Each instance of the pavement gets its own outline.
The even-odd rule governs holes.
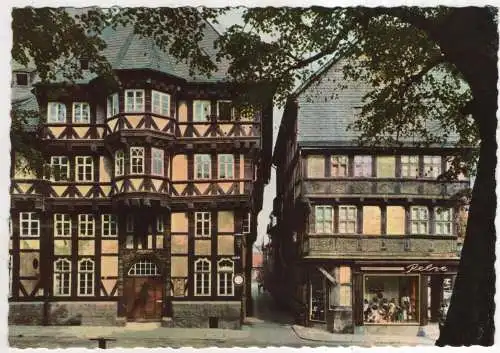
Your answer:
[[[339,346],[356,346],[369,347],[374,345],[381,346],[387,345],[398,346],[434,345],[438,332],[432,326],[426,327],[426,337],[418,337],[414,335],[387,335],[367,333],[345,334],[334,334],[318,328],[305,327],[293,324],[293,319],[289,314],[278,309],[269,293],[258,293],[255,287],[254,294],[254,316],[246,319],[241,330],[214,329],[204,328],[170,328],[160,327],[158,323],[129,323],[125,327],[107,326],[19,326],[13,325],[9,326],[9,342],[11,347],[22,348],[66,348],[70,347],[97,348],[97,342],[90,339],[100,337],[110,337],[116,340],[107,343],[107,348],[130,347],[170,347],[174,348],[185,347],[201,348],[206,347],[247,347],[252,346],[261,347],[278,346],[297,347]]]

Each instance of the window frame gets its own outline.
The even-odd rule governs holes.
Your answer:
[[[69,181],[70,177],[70,166],[69,157],[65,156],[51,156],[50,159],[50,175],[49,179],[56,182],[63,181]],[[65,178],[60,178],[61,175],[65,175],[60,172],[58,174],[54,172],[56,167],[59,167],[59,170],[66,169],[66,174]],[[66,163],[61,163],[62,158],[66,160]],[[58,163],[54,163],[57,159]],[[56,176],[57,175],[60,177],[56,178]]]
[[[314,227],[314,234],[334,234],[334,210],[333,206],[329,205],[315,205],[314,214],[315,218]],[[318,210],[323,210],[322,220],[320,220]],[[325,226],[330,222],[330,230],[329,232]],[[326,214],[329,209],[330,219],[327,219]],[[322,226],[320,228],[319,225],[321,221]],[[321,231],[318,230],[321,228]]]
[[[53,288],[54,296],[66,297],[71,296],[71,274],[72,276],[71,269],[72,265],[70,260],[66,258],[59,258],[54,261],[53,270],[53,276],[54,274],[53,283]],[[64,264],[68,266],[60,269],[58,268],[58,264]],[[66,292],[64,289],[67,289],[67,294]],[[59,289],[58,286],[58,280],[59,282]],[[67,288],[65,285],[66,282]]]
[[[171,113],[170,114],[171,104],[171,95],[167,93],[155,90],[151,90],[151,112],[159,115],[166,116],[170,117]],[[159,101],[159,105],[160,109],[159,111],[155,111],[155,95]],[[165,97],[167,101],[167,106],[166,113],[164,109]]]
[[[72,105],[72,119],[73,123],[78,124],[89,124],[90,122],[90,118],[91,114],[90,109],[90,104],[87,102],[73,102]],[[84,107],[86,107],[87,113],[87,115],[86,120],[83,120],[77,121],[76,116],[77,118],[77,116],[76,112],[79,110],[80,117],[83,117],[84,113]],[[79,109],[76,107],[79,106]]]
[[[330,158],[330,164],[331,176],[337,178],[341,178],[348,177],[349,175],[349,157],[346,155],[332,155]],[[340,170],[342,166],[345,166],[343,175],[340,174]],[[335,169],[335,166],[336,164],[337,168]],[[338,172],[334,173],[335,170]]]
[[[340,205],[338,209],[338,234],[356,234],[358,229],[357,218],[358,214],[357,213],[357,206],[351,205]],[[354,224],[354,232],[348,231],[348,227],[350,224]],[[350,211],[354,210],[354,215],[351,219],[350,216],[349,211]],[[341,224],[345,224],[345,230],[341,231]],[[344,209],[346,218],[344,220],[343,217]]]
[[[211,296],[211,261],[206,258],[198,258],[194,263],[194,286],[193,290],[194,292],[194,296]],[[198,288],[198,280],[200,280],[202,286]],[[198,268],[198,264],[202,264],[201,270]],[[207,265],[209,269],[204,269],[203,265]],[[201,276],[201,279],[198,277]],[[204,284],[207,283],[207,286]]]
[[[113,93],[107,96],[106,105],[106,118],[110,118],[118,114],[119,112],[119,96],[118,92]]]
[[[67,238],[71,238],[72,234],[72,222],[71,215],[66,213],[54,213],[53,218],[53,229],[54,237],[63,238],[61,237]],[[58,234],[58,225],[60,225],[61,229],[61,234]],[[60,215],[60,219],[58,219],[59,217]],[[68,231],[68,233],[65,232]]]
[[[157,176],[164,176],[165,174],[165,165],[164,160],[165,156],[165,152],[163,149],[151,147],[151,174]],[[156,169],[158,162],[160,162],[160,172],[157,172]],[[160,153],[161,155],[159,159],[158,156],[155,156],[155,153]]]
[[[430,220],[429,210],[427,206],[420,206],[416,205],[418,206],[411,206],[410,209],[410,220],[409,224],[410,228],[410,234],[413,235],[428,235],[430,230],[429,226]],[[421,215],[421,211],[425,209],[426,217],[420,219]],[[425,223],[425,232],[420,232],[420,226]],[[418,231],[416,232],[413,231],[413,224],[417,224]],[[414,211],[417,211],[418,217],[416,220],[414,217]]]
[[[145,112],[145,90],[143,89],[126,89],[124,92],[125,99],[124,110],[125,113],[141,113]],[[137,99],[139,98],[137,97],[139,92],[141,95],[141,101],[139,105]],[[129,100],[132,99],[132,103],[130,109],[129,108]],[[133,93],[133,97],[129,97],[128,93]]]
[[[94,160],[92,156],[75,156],[75,181],[80,182],[93,182],[94,180]],[[80,177],[79,168],[83,168],[82,174],[83,178]],[[88,171],[87,168],[90,168],[90,174]],[[87,178],[88,173],[90,176],[90,178]],[[87,162],[90,161],[90,163]]]
[[[193,122],[197,123],[202,122],[208,122],[210,121],[210,117],[212,113],[211,110],[211,101],[209,100],[193,100]],[[197,103],[202,104],[202,108],[205,104],[208,104],[208,113],[205,117],[201,116],[197,116],[201,113],[198,113]],[[206,109],[203,110],[207,111]]]
[[[126,217],[126,231],[127,233],[131,233],[134,232],[135,226],[135,218],[132,214],[128,214]]]
[[[453,208],[447,207],[434,207],[433,212],[434,210],[434,234],[439,235],[447,235],[452,236],[454,233],[454,212]],[[443,232],[438,232],[438,225],[441,225],[440,224],[444,225],[448,225],[449,227],[450,232],[447,233]],[[438,215],[442,214],[443,210],[449,213],[449,220],[446,220],[438,219]]]
[[[235,266],[234,261],[228,258],[221,258],[217,263],[217,296],[234,296],[235,290],[233,281],[234,279]],[[220,265],[224,262],[227,262],[231,264],[230,266],[224,266]]]
[[[95,237],[95,218],[93,214],[87,214],[89,213],[85,214],[78,214],[78,237],[88,238],[92,238]]]
[[[209,154],[195,154],[194,157],[194,179],[197,180],[207,180],[211,179],[212,171],[212,162],[211,155]],[[199,176],[200,171],[201,172],[201,176]]]
[[[115,159],[115,168],[114,173],[115,177],[117,177],[124,176],[125,172],[125,153],[122,149],[115,151],[114,157]]]
[[[130,174],[133,175],[143,175],[145,172],[145,149],[144,147],[136,146],[132,146],[134,147],[130,147],[129,154],[130,152]],[[140,172],[136,171],[134,173],[134,168],[140,168],[138,167],[142,168]],[[141,152],[141,156],[135,155],[134,156],[134,151],[137,152]],[[139,159],[141,163],[139,165]]]
[[[243,234],[247,234],[251,233],[251,213],[249,212],[243,217],[242,226],[242,232]],[[248,224],[245,224],[245,220],[246,222]]]
[[[14,75],[15,85],[15,86],[20,87],[29,87],[30,83],[30,76],[28,72],[14,72],[13,77]],[[20,84],[19,81],[19,76],[24,76],[26,79],[26,84]]]
[[[40,237],[40,217],[38,213],[34,212],[19,212],[19,235],[21,238],[28,237]],[[26,223],[27,229],[26,235],[24,232],[25,227],[23,227],[23,222]],[[24,214],[28,216],[27,219],[23,219]],[[33,227],[34,223],[37,226]],[[37,230],[34,233],[33,230]]]
[[[211,232],[212,224],[211,219],[212,217],[211,212],[207,211],[199,211],[194,213],[195,233],[195,237],[198,238],[210,238],[211,236]],[[200,228],[199,226],[199,222],[201,226]]]
[[[47,123],[56,124],[63,124],[67,123],[67,109],[66,104],[63,103],[58,101],[54,101],[52,102],[48,102],[47,105]],[[54,117],[54,112],[55,110],[55,115],[58,119],[54,120],[51,118]],[[62,115],[62,119],[60,121],[59,119],[60,115]],[[64,108],[61,112],[60,108]]]
[[[423,178],[437,179],[439,175],[443,174],[442,173],[442,160],[441,156],[435,155],[424,155],[423,158]]]
[[[101,236],[104,238],[108,238],[117,237],[118,235],[118,220],[116,215],[112,214],[102,214],[101,217]]]
[[[306,159],[307,161],[307,178],[313,179],[318,178],[325,178],[326,174],[325,165],[325,156],[323,155],[308,155]],[[313,167],[313,163],[310,163],[314,160],[317,160],[317,164],[318,162],[322,167],[322,171],[323,171],[322,175],[316,175],[316,173],[313,173],[314,169]]]
[[[231,100],[217,100],[216,104],[217,114],[217,118],[219,121],[230,122],[234,121],[236,118],[236,111],[234,106],[233,105]],[[222,119],[220,114],[221,112],[220,106],[221,102],[223,104],[229,104],[230,106],[230,114],[229,119]]]
[[[372,177],[373,175],[373,157],[370,155],[355,155],[353,161],[353,176],[356,177]],[[359,166],[359,168],[356,167]]]
[[[218,178],[221,179],[234,179],[234,174],[235,176],[234,169],[235,169],[234,156],[233,154],[219,154],[218,157]]]
[[[155,219],[156,219],[156,232],[157,234],[162,233],[164,233],[165,229],[164,223],[164,219],[163,215],[157,215]]]
[[[77,290],[78,296],[94,296],[95,278],[95,262],[90,258],[83,258],[78,261],[78,276],[77,280],[78,286]],[[92,265],[90,270],[87,266],[84,270],[81,265],[85,263],[87,264],[89,263]],[[84,291],[86,292],[82,293],[82,289],[90,289],[90,292]],[[82,280],[84,284],[82,287]]]
[[[401,172],[400,174],[402,178],[417,178],[421,175],[420,174],[419,155],[401,155],[400,158],[400,166]],[[412,171],[414,171],[416,175],[412,175]],[[407,167],[407,171],[406,169],[405,167]]]

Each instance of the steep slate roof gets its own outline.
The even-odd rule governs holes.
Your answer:
[[[345,62],[337,58],[333,58],[294,91],[289,102],[295,101],[297,105],[297,141],[300,146],[307,147],[329,147],[358,146],[357,139],[360,133],[347,127],[355,121],[363,104],[362,98],[371,90],[371,86],[367,83],[356,81],[345,81],[342,69]],[[451,147],[458,137],[457,135],[450,135],[447,144],[440,147]],[[420,141],[418,137],[408,137],[400,141],[410,145],[414,142]],[[428,122],[431,131],[439,131],[439,121]],[[279,141],[286,136],[278,136]],[[285,118],[281,124],[286,124]]]
[[[109,28],[104,29],[101,35],[107,46],[102,52],[115,70],[134,69],[149,69],[162,72],[194,83],[212,83],[224,81],[227,76],[228,62],[224,60],[217,64],[217,70],[209,77],[198,74],[190,77],[188,65],[184,62],[180,62],[170,54],[160,49],[151,38],[143,37],[134,33],[133,26],[119,26],[115,29]],[[38,110],[38,105],[35,97],[27,87],[12,87],[11,92],[12,107]],[[206,22],[203,39],[199,43],[201,49],[210,56],[215,64],[216,51],[213,47],[214,41],[218,38],[219,34],[210,24]],[[82,79],[76,80],[76,84],[85,84],[96,78],[96,74],[84,70]],[[12,71],[34,71],[32,64],[28,70],[12,60],[11,67]],[[62,75],[59,80],[63,80]]]

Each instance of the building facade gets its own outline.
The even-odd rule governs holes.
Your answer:
[[[36,71],[13,66],[13,109],[39,111],[40,121],[29,121],[26,128],[32,130],[33,146],[41,151],[45,164],[43,170],[34,171],[12,168],[9,324],[51,324],[120,325],[132,321],[160,321],[166,326],[239,328],[245,315],[251,314],[251,293],[252,245],[255,240],[257,215],[262,206],[263,188],[269,177],[272,136],[272,100],[263,100],[261,105],[244,109],[232,103],[239,90],[228,83],[224,62],[212,76],[190,76],[187,65],[174,59],[155,45],[153,40],[135,35],[132,28],[119,27],[103,31],[103,37],[109,46],[103,51],[114,70],[118,84],[110,88],[102,78],[90,74],[83,66],[84,78],[69,86],[58,83],[36,84]],[[213,53],[212,44],[219,34],[207,24],[201,45],[207,46],[206,52]],[[19,158],[13,150],[12,162]]]
[[[415,148],[414,141],[405,141],[401,147],[361,147],[357,141],[357,133],[346,128],[354,121],[368,86],[358,82],[348,82],[343,79],[342,62],[331,62],[310,81],[299,88],[286,104],[273,157],[277,175],[277,195],[274,201],[272,220],[268,228],[271,240],[269,252],[271,267],[270,290],[279,302],[285,302],[300,324],[321,326],[332,332],[376,331],[418,328],[439,319],[443,304],[448,300],[459,259],[459,233],[463,231],[462,208],[454,196],[469,187],[469,180],[463,175],[453,182],[441,182],[436,178],[448,168],[448,158],[461,152],[448,145]],[[345,87],[336,90],[339,82]]]

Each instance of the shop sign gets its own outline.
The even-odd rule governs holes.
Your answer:
[[[440,266],[432,264],[427,264],[425,265],[419,264],[413,263],[415,264],[410,264],[406,266],[405,267],[405,273],[440,273],[447,272],[448,270],[447,266]]]

